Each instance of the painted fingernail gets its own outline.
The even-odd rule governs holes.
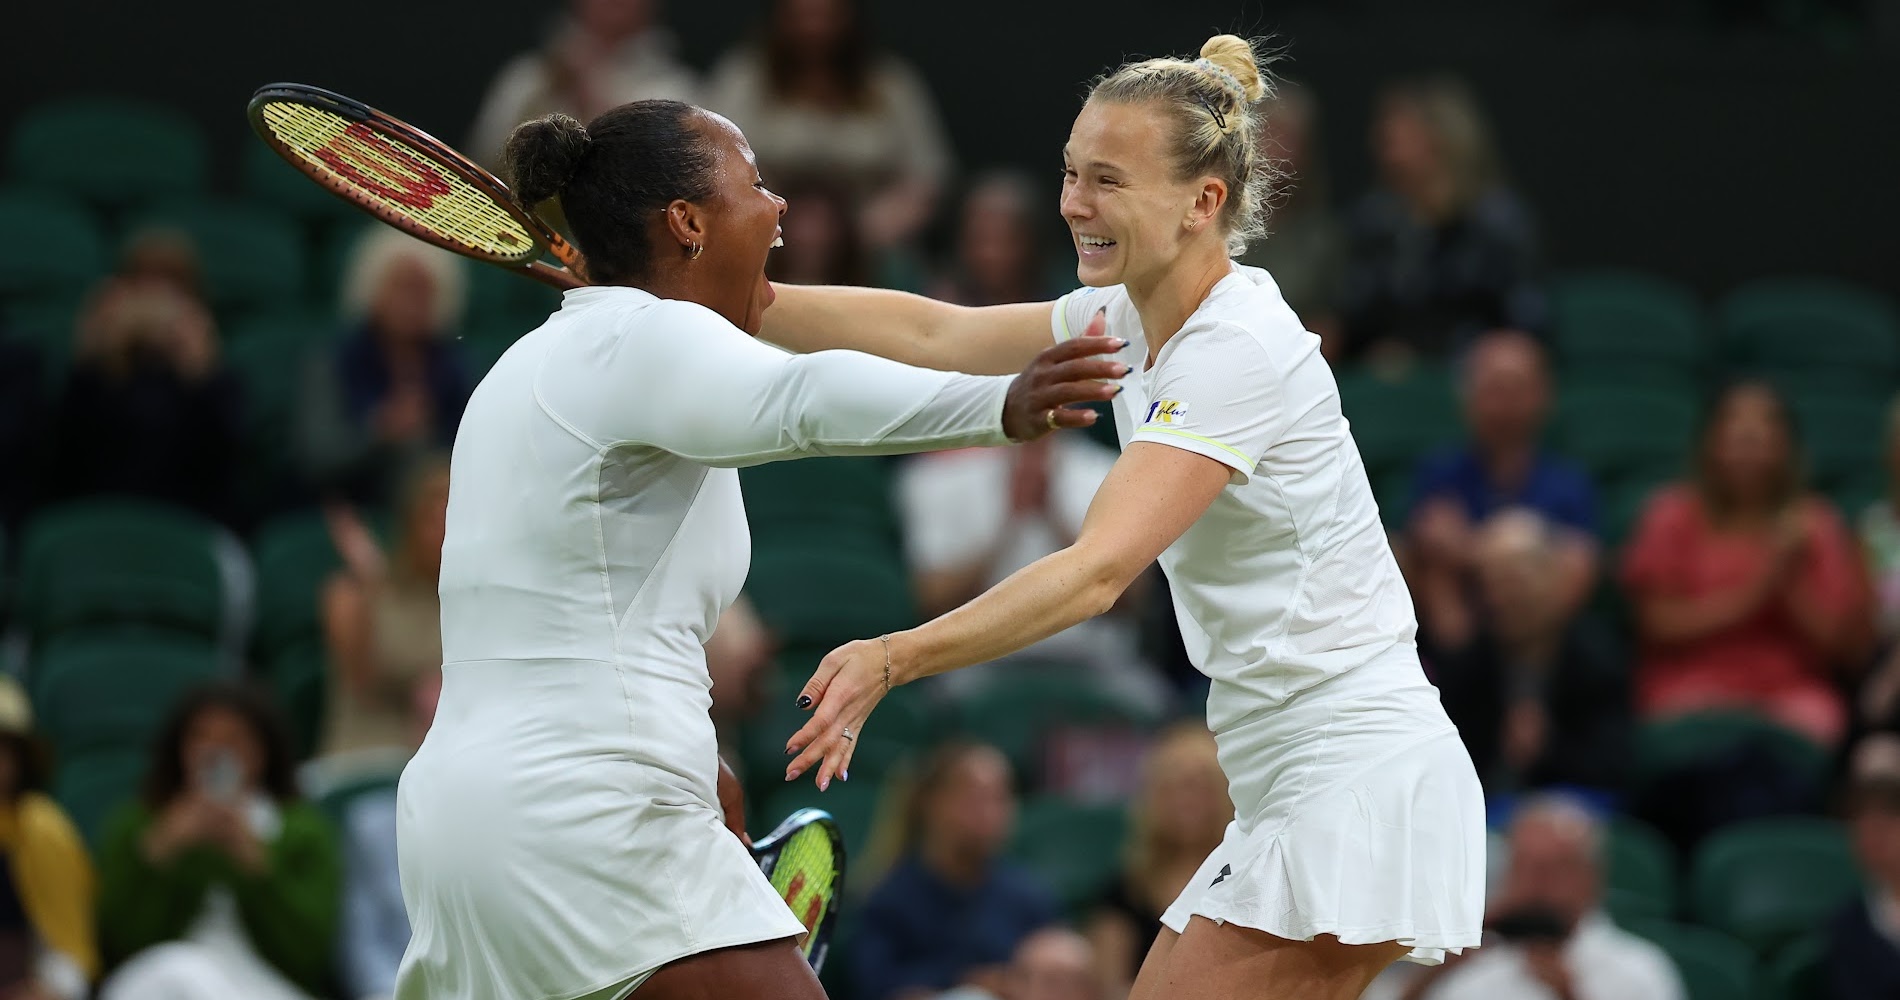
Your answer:
[[[785,781],[789,782],[797,779],[801,772],[795,769],[793,770],[788,770]]]
[[[1118,385],[1114,387],[1114,394],[1118,395],[1124,390],[1125,386]]]
[[[1117,338],[1115,342],[1117,349],[1125,348],[1128,344],[1127,339]]]
[[[848,771],[840,771],[840,781],[848,781]]]
[[[796,755],[801,748],[795,745],[789,745],[785,751],[787,755]]]
[[[818,787],[821,792],[828,791],[829,779],[821,779],[818,783]]]
[[[810,707],[812,703],[812,699],[807,695],[801,694],[796,700],[795,704],[798,709],[805,709]]]

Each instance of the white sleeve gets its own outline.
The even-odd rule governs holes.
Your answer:
[[[1001,421],[1004,399],[1013,376],[973,376],[915,368],[866,354],[840,350],[793,356],[753,339],[704,307],[682,302],[660,302],[603,353],[579,359],[590,371],[562,387],[563,410],[557,414],[537,385],[539,404],[553,417],[601,446],[647,445],[711,466],[739,467],[804,456],[896,454],[967,446],[1007,444]],[[537,383],[561,377],[559,365],[544,369]]]
[[[1233,484],[1246,484],[1256,465],[1283,430],[1285,407],[1284,379],[1272,365],[1263,346],[1245,330],[1228,322],[1184,330],[1168,346],[1146,412],[1138,415],[1130,441],[1162,444],[1200,454],[1231,467]]]
[[[1052,333],[1054,341],[1061,343],[1082,335],[1092,315],[1107,306],[1112,293],[1122,286],[1114,286],[1109,288],[1082,287],[1065,294],[1057,300],[1052,311]],[[1110,335],[1124,335],[1123,331],[1115,331]]]

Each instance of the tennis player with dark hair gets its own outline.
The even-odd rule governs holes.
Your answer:
[[[745,850],[735,788],[717,758],[703,645],[746,577],[750,546],[736,467],[813,455],[894,453],[1024,440],[1094,419],[1063,404],[1109,398],[1126,364],[1093,358],[1118,346],[1105,338],[1046,350],[1013,379],[928,371],[849,351],[793,356],[753,340],[774,294],[763,273],[786,204],[763,185],[743,135],[725,119],[682,103],[645,100],[617,107],[587,124],[556,115],[517,127],[505,152],[516,195],[527,205],[558,196],[594,286],[567,292],[560,310],[510,347],[471,397],[455,443],[441,570],[444,684],[432,731],[404,774],[399,795],[399,866],[414,934],[396,986],[398,1000],[550,1000],[726,997],[808,999],[824,995],[794,943],[804,929]]]
[[[1418,660],[1413,606],[1393,556],[1317,336],[1304,330],[1267,272],[1232,261],[1264,228],[1264,199],[1276,172],[1262,144],[1259,104],[1269,89],[1249,42],[1225,34],[1208,40],[1197,59],[1153,59],[1124,65],[1095,83],[1065,146],[1061,210],[1076,243],[1080,289],[1052,302],[965,309],[881,289],[787,289],[764,334],[793,349],[850,346],[945,370],[1006,371],[1041,348],[1098,324],[1129,343],[1118,356],[1141,372],[1112,403],[1123,449],[1070,546],[1029,565],[965,605],[915,629],[852,643],[830,653],[800,696],[816,715],[792,740],[788,778],[811,772],[822,787],[847,770],[865,722],[890,685],[998,658],[1104,612],[1152,561],[1162,564],[1191,661],[1212,680],[1206,713],[1237,816],[1169,909],[1133,987],[1133,1000],[1354,1000],[1385,965],[1404,957],[1426,964],[1479,943],[1484,865],[1484,804],[1474,767]]]

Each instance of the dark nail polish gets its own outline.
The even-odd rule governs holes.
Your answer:
[[[1126,386],[1116,385],[1114,392],[1115,395],[1119,395],[1123,390]]]
[[[806,709],[810,707],[812,703],[812,699],[807,695],[801,694],[797,699],[795,704],[798,709]]]

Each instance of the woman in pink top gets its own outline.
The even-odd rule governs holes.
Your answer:
[[[1800,459],[1786,408],[1772,387],[1752,380],[1731,386],[1716,399],[1700,436],[1691,481],[1662,489],[1650,500],[1626,555],[1622,578],[1635,612],[1642,653],[1637,679],[1638,711],[1650,719],[1709,709],[1741,708],[1761,713],[1829,747],[1838,741],[1847,725],[1846,710],[1833,670],[1862,656],[1870,634],[1868,588],[1850,533],[1833,507],[1804,489]]]

